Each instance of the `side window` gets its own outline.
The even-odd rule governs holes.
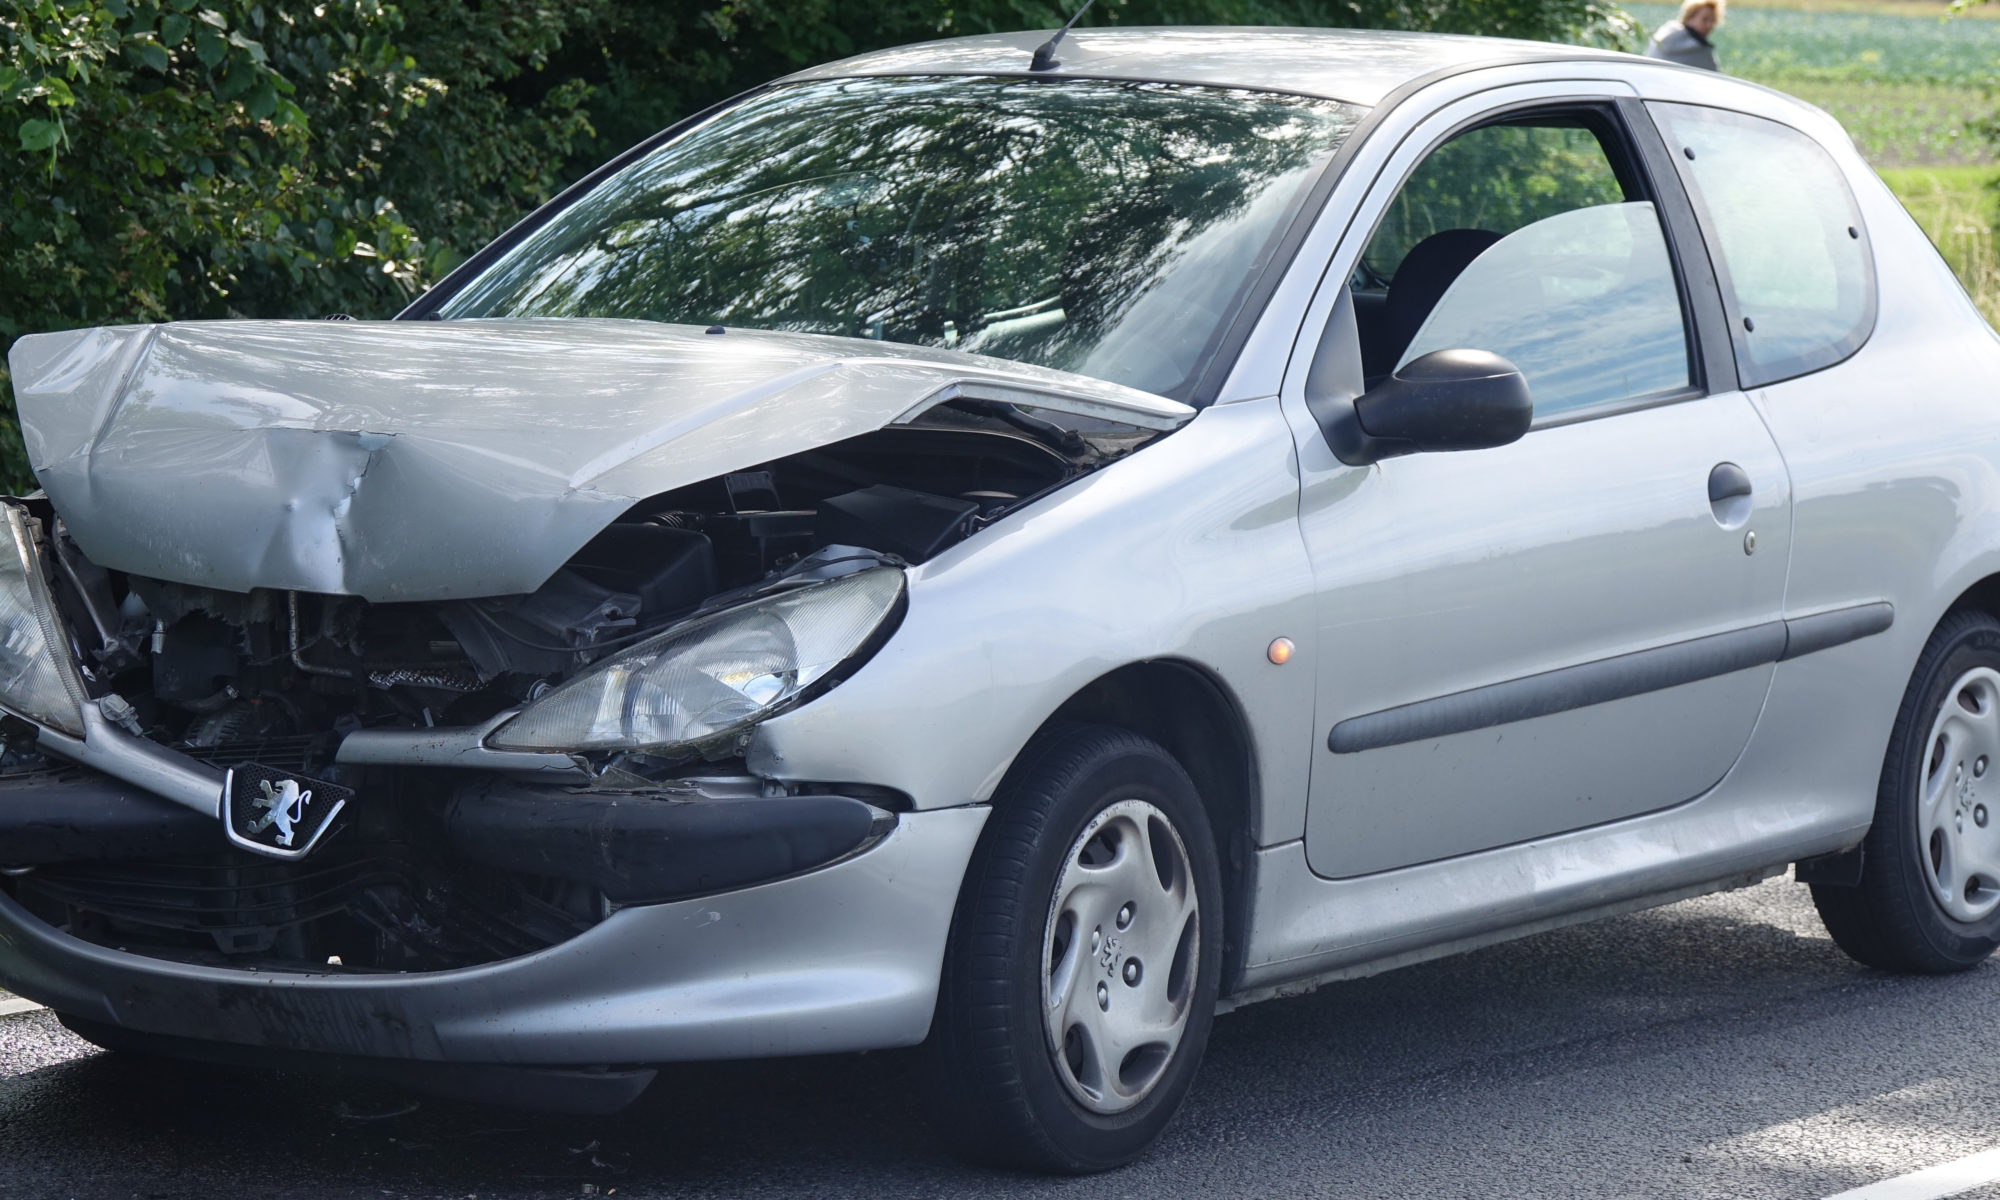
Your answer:
[[[1433,151],[1406,181],[1364,253],[1365,268],[1382,286],[1392,281],[1397,267],[1413,247],[1428,237],[1451,229],[1470,228],[1505,234],[1552,215],[1575,208],[1624,200],[1622,189],[1595,134],[1587,129],[1528,125],[1494,125],[1463,132]]]
[[[1767,384],[1825,367],[1848,357],[1866,340],[1875,319],[1874,278],[1857,204],[1837,164],[1812,138],[1783,124],[1725,110],[1673,103],[1648,103],[1675,156],[1706,233],[1729,310],[1739,374],[1745,387]]]
[[[1403,184],[1373,235],[1352,284],[1364,369],[1371,381],[1426,352],[1458,348],[1491,351],[1512,360],[1528,379],[1537,418],[1589,406],[1681,391],[1691,384],[1686,324],[1677,280],[1660,221],[1616,124],[1594,111],[1536,115],[1467,131],[1435,148]]]
[[[1488,349],[1507,357],[1527,377],[1537,418],[1592,405],[1678,391],[1690,384],[1686,336],[1671,259],[1652,203],[1637,201],[1576,209],[1541,220],[1501,239],[1466,267],[1438,302],[1397,365],[1436,350],[1459,348]]]

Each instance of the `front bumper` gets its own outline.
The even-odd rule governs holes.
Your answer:
[[[165,1037],[282,1051],[410,1061],[555,1066],[653,1063],[839,1052],[916,1045],[928,1033],[947,934],[962,876],[988,812],[982,806],[904,813],[890,834],[862,853],[815,871],[719,895],[623,909],[581,935],[535,954],[482,966],[424,974],[328,975],[258,972],[185,964],[125,953],[69,937],[0,894],[0,986],[80,1020]]]

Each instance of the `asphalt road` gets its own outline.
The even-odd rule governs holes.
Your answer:
[[[1756,888],[1555,933],[1243,1010],[1220,1020],[1192,1100],[1152,1156],[1124,1171],[1078,1181],[1009,1176],[960,1167],[931,1142],[910,1056],[893,1054],[675,1070],[633,1109],[612,1119],[547,1119],[411,1097],[375,1085],[195,1067],[102,1055],[66,1034],[46,1012],[0,1018],[0,1197],[616,1197],[1060,1195],[1066,1197],[1305,1195],[1364,1198],[1531,1197],[1822,1197],[2000,1145],[2000,963],[1951,979],[1888,978],[1850,964],[1820,931],[1804,889],[1780,879]],[[2000,1200],[2000,1186],[1962,1194]]]

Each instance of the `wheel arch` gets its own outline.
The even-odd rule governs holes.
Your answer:
[[[1931,631],[1947,617],[1954,613],[1967,610],[1984,612],[2000,619],[2000,571],[1976,581],[1959,594],[1931,626]],[[1930,630],[1925,632],[1928,639]]]
[[[1249,925],[1250,886],[1256,809],[1260,793],[1252,728],[1242,708],[1225,684],[1208,670],[1184,660],[1161,658],[1130,663],[1098,677],[1065,700],[1037,731],[1037,735],[1060,724],[1108,724],[1151,738],[1173,755],[1193,781],[1207,811],[1223,873],[1225,924],[1222,994],[1229,994],[1240,975]]]

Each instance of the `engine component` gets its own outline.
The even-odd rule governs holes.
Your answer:
[[[878,485],[826,499],[820,510],[819,530],[823,540],[869,547],[914,562],[923,562],[967,534],[972,517],[981,513],[982,505],[974,500],[954,499],[887,485]]]
[[[485,678],[510,673],[549,675],[572,671],[585,660],[580,656],[606,633],[632,629],[642,606],[639,595],[613,591],[568,568],[557,572],[540,589],[526,595],[447,603],[439,607],[439,616],[467,657]]]
[[[741,583],[762,577],[785,561],[810,551],[824,540],[815,536],[816,514],[810,510],[775,510],[739,513],[666,513],[657,521],[670,526],[699,530],[711,540],[719,573],[725,581]]]
[[[707,535],[691,530],[650,523],[610,525],[571,560],[570,570],[610,592],[638,596],[640,609],[651,624],[689,613],[718,590],[715,551]]]
[[[164,630],[158,651],[153,657],[153,693],[157,698],[172,702],[201,702],[215,696],[238,675],[239,659],[235,648],[241,639],[235,630],[216,618],[194,613]]]

